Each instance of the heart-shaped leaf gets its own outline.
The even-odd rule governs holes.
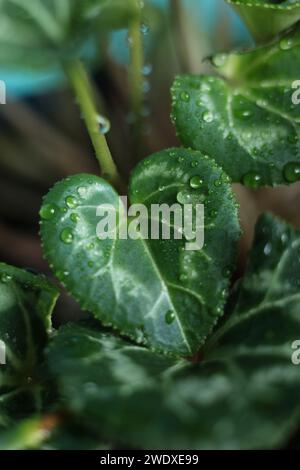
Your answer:
[[[231,0],[227,0],[228,3],[234,6],[237,12],[242,16],[253,35],[258,41],[270,39],[282,31],[290,27],[300,19],[300,0]]]
[[[41,212],[42,221],[41,232],[44,253],[57,276],[83,308],[90,311],[106,325],[111,325],[122,333],[153,348],[176,354],[189,355],[195,353],[222,314],[240,231],[235,200],[227,177],[215,163],[200,153],[182,149],[174,149],[153,155],[139,164],[132,176],[129,192],[131,204],[143,204],[147,212],[144,216],[152,228],[157,221],[159,228],[172,226],[173,218],[161,220],[151,210],[154,204],[167,204],[170,209],[174,203],[180,211],[189,203],[194,217],[198,204],[205,204],[205,244],[202,250],[186,250],[186,238],[176,240],[171,228],[170,239],[143,240],[135,228],[133,235],[138,239],[99,239],[96,232],[97,226],[102,219],[96,213],[99,206],[109,204],[119,213],[119,197],[112,187],[101,178],[90,175],[73,176],[55,185],[46,197]]]
[[[300,51],[300,31],[299,27],[270,45],[244,53],[221,54],[212,59],[223,78],[204,76],[182,76],[177,78],[173,86],[173,119],[176,126],[178,135],[184,145],[211,154],[233,180],[252,187],[292,183],[300,179],[300,107],[295,100],[297,91],[294,87],[300,75],[300,68],[298,59]]]
[[[206,344],[202,361],[194,366],[184,361],[178,362],[98,331],[96,326],[69,325],[58,332],[47,353],[50,369],[58,381],[66,407],[94,432],[117,443],[144,448],[235,449],[271,448],[283,446],[299,425],[300,413],[299,394],[300,380],[299,367],[292,363],[293,342],[300,338],[300,301],[299,290],[300,268],[300,234],[285,224],[267,215],[259,221],[256,232],[256,238],[247,272],[228,305],[228,318]]]
[[[5,424],[10,415],[26,414],[26,410],[38,408],[40,397],[40,389],[37,382],[36,369],[42,358],[42,352],[47,342],[47,334],[50,330],[51,325],[50,318],[54,305],[58,296],[58,291],[41,276],[35,275],[23,270],[0,263],[0,352],[1,356],[0,373],[0,424]]]
[[[138,13],[135,0],[89,0],[80,1],[68,0],[0,0],[0,40],[1,44],[0,63],[6,67],[11,66],[20,68],[26,66],[41,68],[48,68],[73,57],[78,58],[79,53],[87,55],[87,44],[91,45],[98,35],[104,31],[128,26],[129,21]]]

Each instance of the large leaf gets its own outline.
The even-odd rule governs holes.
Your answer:
[[[232,179],[252,187],[291,183],[300,179],[300,107],[292,103],[294,90],[293,85],[300,75],[299,57],[300,49],[300,28],[296,29],[270,45],[244,53],[232,53],[226,56],[222,54],[215,57],[212,61],[223,78],[204,76],[179,76],[173,86],[173,117],[179,137],[184,145],[207,153],[214,157]]]
[[[5,346],[5,364],[0,365],[0,424],[5,425],[11,416],[22,415],[29,411],[40,408],[40,388],[37,375],[42,357],[42,352],[47,342],[47,334],[51,329],[50,316],[59,292],[41,276],[37,276],[28,272],[0,263],[0,339]]]
[[[136,15],[137,9],[135,0],[125,1],[115,0],[10,0],[0,0],[0,63],[6,67],[10,66],[19,67],[29,66],[36,67],[49,67],[81,54],[90,55],[92,41],[98,33],[112,29],[126,27],[131,18]]]
[[[242,16],[253,35],[258,40],[267,40],[296,23],[300,18],[300,0],[231,0],[227,0],[227,2],[233,5],[238,13]]]
[[[246,274],[229,303],[228,318],[210,339],[204,349],[202,362],[193,366],[184,361],[177,362],[103,333],[94,328],[77,325],[70,325],[60,330],[47,352],[50,368],[59,383],[66,407],[101,436],[118,443],[145,448],[235,449],[270,448],[284,445],[300,421],[299,391],[300,387],[299,367],[292,364],[292,343],[300,337],[300,301],[299,290],[300,268],[300,234],[286,224],[266,214],[259,222],[256,231],[256,238]]]
[[[258,224],[255,243],[248,270],[232,301],[233,307],[226,321],[211,338],[204,349],[202,361],[194,366],[185,361],[178,362],[98,331],[96,325],[92,327],[69,325],[60,330],[47,352],[50,369],[58,381],[64,407],[71,412],[94,432],[118,444],[139,448],[236,449],[271,448],[284,445],[299,423],[300,419],[299,391],[300,387],[299,369],[291,363],[292,342],[300,336],[300,302],[299,289],[300,267],[299,258],[300,234],[284,224],[266,215]]]
[[[119,198],[113,188],[101,178],[90,175],[76,175],[56,184],[46,197],[41,212],[42,221],[41,233],[44,252],[55,274],[78,301],[83,308],[90,311],[106,325],[111,325],[122,333],[153,348],[177,354],[190,355],[196,352],[222,313],[234,261],[239,229],[236,204],[227,178],[218,166],[200,153],[182,149],[176,149],[155,154],[143,161],[133,173],[129,191],[130,203],[143,203],[147,207],[150,222],[152,204],[192,204],[194,217],[197,204],[205,203],[205,244],[202,250],[186,251],[186,238],[175,240],[171,230],[171,240],[143,240],[137,230],[133,230],[137,239],[98,239],[96,232],[97,225],[102,219],[95,214],[99,205],[110,204],[119,212]],[[172,217],[165,225],[174,223]]]

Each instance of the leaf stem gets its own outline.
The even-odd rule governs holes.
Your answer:
[[[137,14],[131,22],[129,26],[129,50],[130,54],[129,77],[130,98],[131,104],[131,110],[134,116],[133,133],[133,144],[137,160],[140,157],[141,151],[142,124],[143,126],[142,118],[143,96],[143,69],[144,61],[143,42],[141,28],[141,8],[140,0],[135,0],[137,7]]]
[[[104,134],[99,131],[99,111],[95,103],[95,97],[93,88],[88,75],[83,65],[80,61],[76,60],[66,64],[65,67],[66,74],[72,87],[78,102],[84,120],[95,151],[98,162],[102,171],[102,176],[117,188],[122,187],[121,179],[111,154]]]

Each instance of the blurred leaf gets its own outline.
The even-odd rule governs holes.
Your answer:
[[[0,434],[0,450],[29,450],[33,449],[48,450],[94,450],[107,449],[110,447],[99,444],[99,439],[97,439],[86,430],[73,421],[64,423],[60,421],[60,415],[50,414],[43,417],[37,416],[22,420],[15,424],[5,431]]]
[[[18,423],[10,427],[7,431],[0,433],[0,450],[26,450],[35,448],[41,445],[48,435],[42,427],[40,418],[29,418]]]
[[[133,216],[130,220],[130,228],[137,239],[98,239],[96,231],[97,226],[107,213],[97,216],[96,211],[100,205],[110,204],[119,216],[119,197],[110,185],[101,178],[90,175],[76,175],[56,184],[46,197],[41,212],[42,219],[41,232],[44,253],[57,276],[83,308],[90,311],[106,325],[115,327],[124,334],[155,349],[182,355],[190,355],[196,352],[222,313],[240,232],[236,204],[228,179],[216,164],[198,152],[180,149],[159,152],[144,160],[133,172],[129,191],[130,203],[135,204],[144,204],[150,214],[152,204],[177,204],[177,209],[182,210],[180,204],[192,204],[193,220],[196,221],[196,205],[206,201],[205,230],[205,247],[201,250],[186,250],[187,239],[176,240],[171,231],[169,240],[142,240],[138,225],[132,226]],[[164,222],[164,228],[172,227],[174,215]],[[159,218],[160,238],[162,231],[162,222]]]
[[[232,5],[245,21],[249,29],[255,38],[259,41],[263,41],[271,39],[276,35],[296,23],[300,18],[300,0],[245,0],[225,0]]]
[[[172,89],[173,105],[173,118],[179,137],[184,145],[209,153],[233,180],[254,188],[263,185],[274,185],[292,183],[300,179],[300,107],[293,103],[294,83],[300,76],[300,68],[298,59],[300,51],[300,27],[292,31],[274,43],[245,53],[219,54],[211,60],[223,78],[204,76],[181,76],[176,79]]]
[[[132,0],[127,1],[113,0],[18,0],[0,0],[0,63],[6,67],[35,67],[48,68],[68,59],[82,55],[90,56],[93,51],[93,40],[101,33],[112,29],[126,27],[129,21],[136,12],[136,3]]]
[[[23,415],[27,412],[40,407],[40,387],[37,375],[42,357],[42,353],[47,341],[47,334],[51,329],[50,317],[59,292],[46,281],[44,277],[34,275],[26,271],[0,263],[0,338],[5,347],[6,364],[0,365],[0,424],[4,425],[9,421],[9,417]]]

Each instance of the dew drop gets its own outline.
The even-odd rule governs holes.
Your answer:
[[[180,191],[177,195],[177,201],[181,204],[187,204],[191,202],[191,195],[188,191],[184,190],[182,191]]]
[[[199,189],[202,186],[203,182],[202,178],[199,176],[193,176],[190,180],[190,184],[191,188],[195,189]]]
[[[190,94],[187,92],[183,91],[182,93],[181,91],[180,98],[181,100],[185,102],[189,102],[190,100]]]
[[[268,256],[271,254],[272,249],[272,245],[271,243],[267,243],[264,248],[264,253],[267,257]]]
[[[77,190],[78,193],[80,197],[85,197],[87,192],[87,189],[86,188],[82,186],[83,187],[79,187]]]
[[[258,173],[252,172],[250,172],[245,175],[244,175],[242,179],[242,183],[246,186],[252,188],[257,188],[261,186],[262,184],[262,178]]]
[[[65,202],[68,208],[72,209],[77,207],[78,203],[76,198],[75,197],[70,195],[66,197]]]
[[[213,112],[207,111],[205,112],[204,112],[202,116],[203,120],[207,123],[209,123],[213,122],[214,118],[213,114],[211,113]]]
[[[173,323],[175,319],[175,315],[173,311],[171,310],[169,310],[165,315],[165,322],[169,325]]]
[[[142,73],[144,76],[148,76],[151,75],[153,68],[151,64],[145,64],[142,69]]]
[[[293,40],[290,38],[283,38],[280,42],[280,49],[283,50],[288,50],[292,48],[293,46]]]
[[[295,162],[291,162],[287,164],[286,164],[283,170],[284,177],[287,182],[292,183],[300,180],[300,163]]]
[[[71,221],[75,223],[77,223],[79,219],[79,215],[76,213],[71,213],[70,218]]]
[[[0,278],[2,283],[8,283],[12,280],[12,276],[6,273],[3,273]]]
[[[53,204],[46,204],[42,206],[39,213],[41,218],[45,220],[50,220],[54,218],[57,212],[57,206],[56,206]]]
[[[63,243],[67,244],[71,244],[73,241],[74,237],[72,229],[67,227],[68,228],[63,229],[60,235],[60,238]]]
[[[111,126],[110,122],[106,117],[102,115],[98,115],[97,117],[97,121],[99,128],[100,133],[104,135],[108,133],[110,130]]]
[[[212,58],[212,62],[215,67],[220,67],[224,66],[227,60],[228,56],[227,54],[221,53],[222,54],[217,54]]]
[[[147,35],[149,33],[150,29],[149,25],[145,23],[142,23],[140,27],[140,31],[143,35]]]
[[[237,118],[246,119],[250,119],[248,118],[252,117],[253,113],[251,110],[247,109],[240,109],[235,111],[235,115]]]

